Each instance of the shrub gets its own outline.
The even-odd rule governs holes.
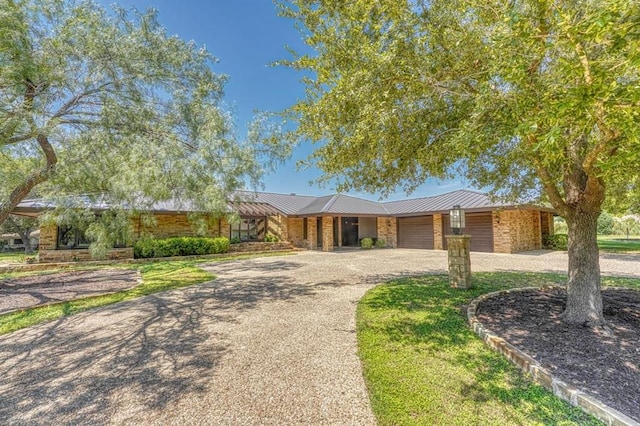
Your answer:
[[[163,257],[212,254],[223,253],[228,252],[229,246],[229,239],[224,237],[216,238],[190,237],[173,237],[175,238],[157,239],[144,239],[137,241],[134,245],[134,258],[152,258]]]
[[[543,241],[543,246],[548,249],[557,250],[567,250],[567,246],[568,242],[566,234],[556,234],[548,236],[544,236]]]
[[[603,235],[609,235],[613,234],[614,230],[615,223],[615,219],[612,215],[608,213],[603,211],[599,217],[597,223],[597,233]]]
[[[271,234],[267,234],[264,239],[264,242],[278,242],[279,240],[280,239],[276,236]]]
[[[238,237],[234,237],[230,239],[230,244],[237,244],[241,243],[241,239]]]
[[[361,241],[361,247],[364,249],[371,249],[373,246],[373,240],[370,238],[363,238]]]
[[[375,247],[378,248],[382,248],[386,247],[386,243],[384,239],[378,238],[375,243]]]

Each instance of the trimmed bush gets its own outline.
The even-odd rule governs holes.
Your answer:
[[[545,236],[543,240],[543,246],[548,249],[557,250],[567,250],[568,240],[566,234],[555,234],[550,236]]]
[[[234,237],[230,239],[230,244],[238,244],[242,242],[240,238],[238,237]]]
[[[267,234],[264,239],[264,242],[278,242],[279,240],[279,239],[276,235],[268,234]]]
[[[373,246],[373,240],[370,238],[363,238],[361,241],[361,247],[364,249],[371,249]]]
[[[173,237],[175,238],[157,239],[144,239],[137,241],[134,245],[134,258],[152,258],[177,256],[200,255],[224,253],[228,252],[230,241],[226,237],[214,238],[192,237]]]
[[[382,248],[386,247],[386,243],[384,239],[378,238],[375,243],[375,247],[378,248]]]

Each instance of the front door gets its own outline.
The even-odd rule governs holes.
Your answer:
[[[358,217],[342,217],[342,246],[350,247],[355,247],[359,246],[358,235]]]

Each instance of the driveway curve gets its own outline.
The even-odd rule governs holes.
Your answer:
[[[270,257],[203,265],[219,278],[209,283],[150,296],[90,311],[0,337],[0,416],[4,424],[235,424],[375,424],[357,355],[355,312],[357,302],[369,288],[392,277],[446,272],[446,252],[398,249],[329,253],[303,252],[294,256]],[[524,255],[472,254],[473,271],[504,271],[508,270],[566,272],[566,254],[549,252],[536,252]],[[640,276],[639,256],[603,255],[600,263],[604,275]]]

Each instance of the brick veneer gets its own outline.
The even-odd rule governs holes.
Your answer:
[[[443,229],[442,220],[442,214],[433,214],[433,222],[434,244],[434,250],[444,250],[442,227]]]
[[[317,222],[318,222],[316,217],[307,217],[308,223],[307,229],[308,233],[307,237],[308,244],[308,248],[313,249],[317,249]]]
[[[133,220],[135,240],[141,238],[147,235],[152,235],[157,238],[164,238],[184,236],[197,236],[198,232],[189,221],[187,214],[180,213],[174,214],[153,214],[153,222],[146,224],[142,218],[138,217]],[[207,236],[215,237],[219,236],[224,227],[226,234],[229,232],[227,220],[222,220],[224,224],[217,220],[213,220],[208,229]]]
[[[65,249],[61,250],[40,250],[38,256],[40,263],[54,263],[76,261],[86,261],[95,260],[88,249]],[[133,247],[128,247],[126,248],[117,248],[108,250],[106,256],[106,260],[112,260],[133,259]]]
[[[322,238],[323,244],[322,251],[334,251],[333,240],[333,220],[334,220],[332,216],[322,216],[322,234],[323,232]]]
[[[493,211],[493,227],[494,251],[501,253],[510,253],[522,251],[533,250],[542,248],[542,241],[540,227],[540,210],[504,210],[504,211]]]
[[[378,217],[376,222],[377,228],[377,235],[379,239],[381,238],[385,240],[386,246],[393,248],[397,247],[397,221],[395,217]]]

